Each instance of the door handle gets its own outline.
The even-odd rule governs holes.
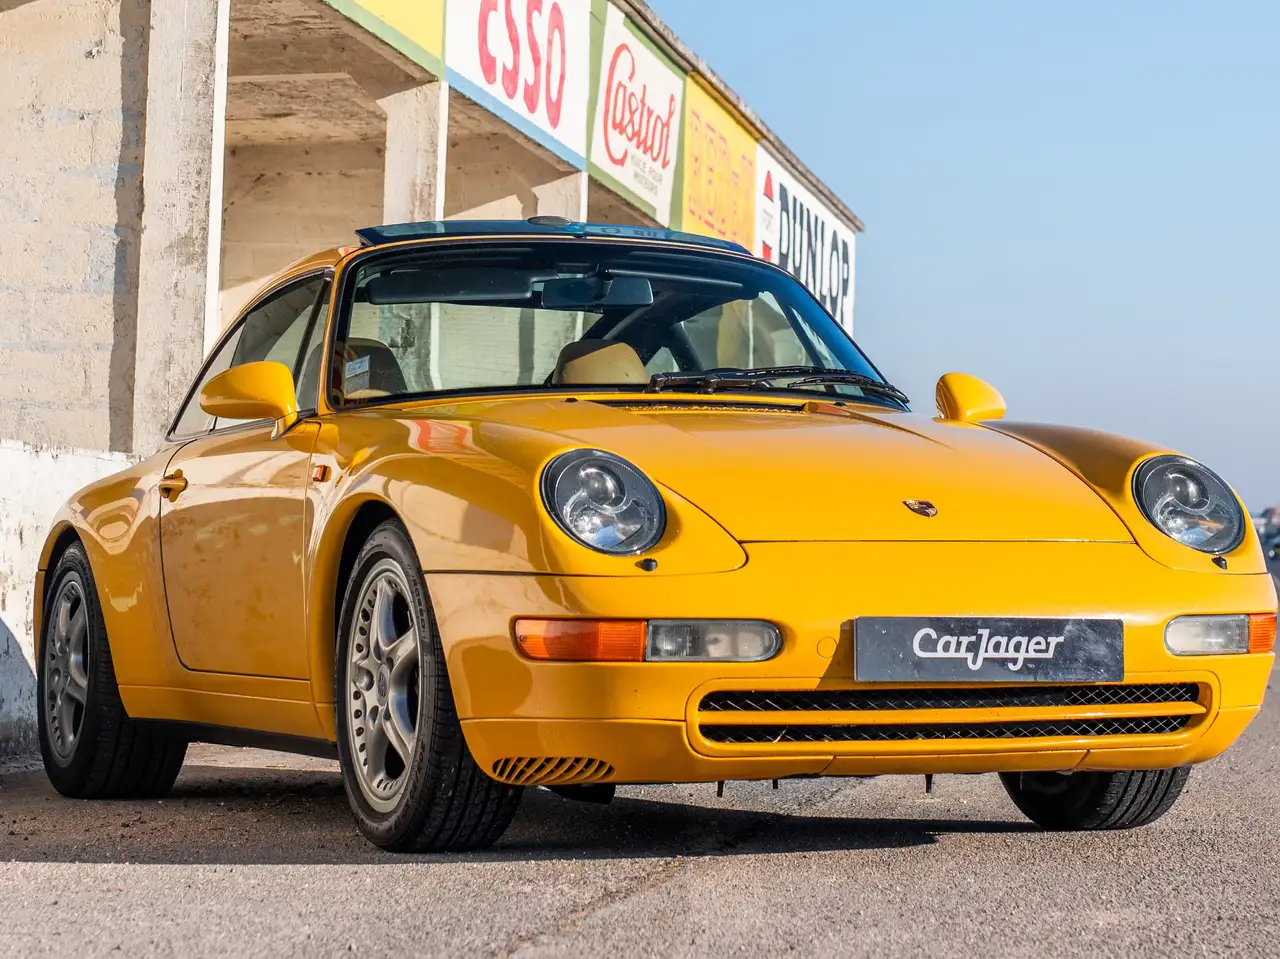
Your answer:
[[[173,473],[163,477],[159,484],[160,495],[172,502],[188,487],[188,480],[184,477],[181,468]]]

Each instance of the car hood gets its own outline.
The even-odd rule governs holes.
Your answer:
[[[1133,541],[1123,522],[1083,480],[1028,444],[980,426],[939,421],[915,414],[798,402],[787,404],[632,399],[582,400],[527,399],[481,404],[467,412],[478,419],[557,436],[565,447],[593,447],[630,459],[656,482],[676,492],[708,513],[739,541]],[[924,500],[936,509],[935,516],[920,515],[905,504]]]

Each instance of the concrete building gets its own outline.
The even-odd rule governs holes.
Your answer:
[[[0,0],[0,311],[0,615],[0,752],[33,742],[32,585],[39,549],[57,505],[79,487],[155,450],[206,349],[266,277],[304,254],[354,242],[353,229],[381,222],[558,214],[579,220],[658,225],[732,239],[791,270],[851,329],[857,219],[640,0],[55,0]]]

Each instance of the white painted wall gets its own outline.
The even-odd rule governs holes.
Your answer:
[[[0,534],[0,755],[34,747],[35,677],[33,651],[33,588],[39,555],[57,510],[77,490],[130,464],[134,459],[127,454],[68,449],[40,448],[12,440],[0,439]]]

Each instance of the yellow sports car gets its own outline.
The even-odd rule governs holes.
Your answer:
[[[1005,422],[1002,397],[979,379],[950,373],[937,384],[937,417],[915,414],[816,299],[789,274],[732,245],[682,234],[539,218],[527,222],[421,223],[360,230],[361,245],[322,253],[282,271],[227,329],[179,407],[162,451],[77,493],[59,514],[41,555],[36,595],[40,738],[46,771],[58,791],[73,797],[160,796],[175,782],[189,741],[253,745],[338,757],[358,828],[377,845],[394,850],[458,850],[492,845],[511,821],[523,787],[543,786],[569,797],[607,802],[617,784],[891,774],[998,773],[1017,807],[1047,829],[1141,826],[1169,809],[1193,765],[1223,752],[1258,712],[1273,662],[1277,596],[1257,536],[1233,490],[1204,465],[1159,447],[1083,429]]]

